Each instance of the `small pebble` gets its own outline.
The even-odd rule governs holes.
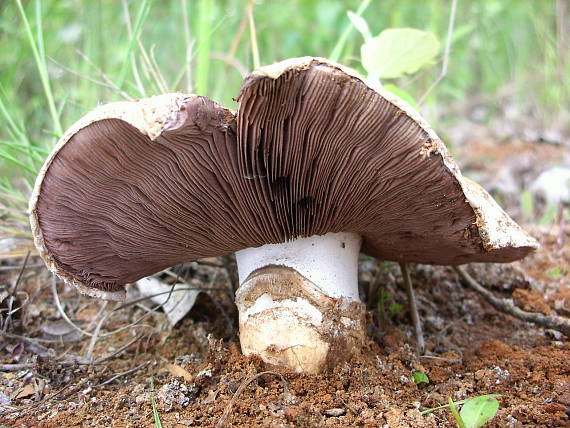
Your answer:
[[[323,412],[324,414],[325,415],[331,417],[338,417],[343,415],[346,414],[346,410],[345,409],[337,408],[331,408],[333,409],[328,409]]]
[[[2,392],[0,392],[0,405],[9,405],[11,404],[11,400],[9,396],[8,396]]]

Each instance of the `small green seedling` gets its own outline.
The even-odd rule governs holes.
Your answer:
[[[428,376],[424,373],[420,371],[414,371],[412,375],[412,381],[417,385],[419,385],[423,383],[428,384],[429,384],[429,380]]]
[[[449,408],[456,421],[458,428],[478,428],[483,426],[495,416],[499,407],[499,403],[497,399],[501,394],[488,394],[454,402],[449,396],[448,400],[448,404],[434,408],[425,410],[420,413],[423,415],[445,408]],[[457,411],[457,405],[462,405],[461,410]]]
[[[377,310],[379,314],[383,317],[387,314],[389,318],[392,318],[405,309],[405,307],[399,303],[393,302],[393,298],[383,287],[380,291],[378,300],[377,305]]]
[[[546,272],[546,276],[551,279],[557,279],[561,277],[561,276],[565,276],[567,273],[567,272],[559,267],[556,267],[551,269]]]
[[[405,308],[404,306],[398,303],[391,303],[388,308],[388,313],[390,317],[393,317],[404,310]]]

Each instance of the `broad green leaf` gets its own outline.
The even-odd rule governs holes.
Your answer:
[[[439,51],[440,43],[432,33],[410,28],[403,28],[399,29],[389,29],[382,31],[379,35],[368,40],[361,46],[361,57],[363,66],[369,74],[383,78],[398,78],[405,74],[411,74],[416,72],[424,66],[432,63]]]
[[[477,428],[481,427],[496,415],[496,413],[499,407],[499,401],[495,398],[497,394],[490,394],[468,399],[462,407],[460,413],[461,418],[462,418],[466,428]]]
[[[415,371],[412,375],[412,379],[415,384],[417,385],[423,383],[429,384],[429,380],[428,376],[424,373],[420,371]]]
[[[354,26],[362,35],[365,41],[367,41],[372,38],[372,36],[367,23],[363,17],[351,11],[348,11],[347,14],[351,22]]]

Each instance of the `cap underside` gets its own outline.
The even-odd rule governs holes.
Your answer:
[[[456,264],[474,261],[511,261],[527,254],[534,245],[486,248],[479,232],[480,220],[467,199],[456,172],[449,169],[447,155],[434,141],[433,132],[419,125],[409,114],[359,80],[333,65],[316,60],[292,67],[274,76],[255,73],[245,80],[238,101],[237,123],[231,113],[203,97],[189,97],[181,108],[182,118],[153,140],[124,120],[109,118],[91,123],[74,134],[54,156],[44,176],[32,216],[37,217],[46,252],[50,254],[58,268],[78,282],[101,290],[116,291],[124,284],[184,261],[230,253],[241,249],[288,241],[294,237],[320,235],[330,232],[352,232],[363,236],[363,251],[380,259],[437,264]],[[436,146],[435,154],[425,150]]]

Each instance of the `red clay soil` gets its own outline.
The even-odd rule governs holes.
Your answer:
[[[235,310],[228,299],[199,298],[195,307],[175,329],[166,329],[162,313],[155,313],[143,322],[149,325],[143,336],[111,359],[97,366],[58,366],[64,355],[84,355],[89,346],[89,337],[58,345],[2,338],[2,363],[34,361],[30,369],[0,373],[0,391],[10,400],[0,420],[6,426],[46,427],[104,426],[123,427],[154,427],[152,401],[154,397],[163,427],[319,427],[441,427],[456,426],[447,408],[423,415],[419,412],[445,404],[448,397],[459,400],[484,394],[501,394],[499,411],[488,427],[570,427],[570,340],[557,333],[501,315],[477,295],[464,287],[449,267],[415,266],[413,277],[426,334],[427,356],[417,356],[405,303],[398,266],[367,261],[362,262],[361,282],[366,285],[375,278],[383,280],[383,315],[375,303],[370,309],[369,343],[359,356],[337,366],[332,372],[313,376],[270,371],[258,359],[241,356],[234,328],[221,317],[221,309],[235,325]],[[511,265],[471,265],[470,273],[498,296],[513,298],[523,309],[567,316],[570,311],[570,229],[562,233],[555,227],[545,228],[530,228],[544,248],[525,261]],[[57,319],[48,291],[46,308],[38,303],[22,315],[22,327],[27,321],[29,337],[39,337],[39,322]],[[118,350],[139,334],[133,327],[98,341],[93,353],[96,359]],[[65,292],[78,322],[97,312],[97,306],[71,292]],[[111,319],[104,327],[105,332],[127,324],[143,311],[133,308],[120,317]],[[427,374],[430,383],[417,385],[410,378],[416,370]],[[45,287],[35,288],[32,277],[27,284],[38,299]],[[40,358],[31,354],[41,352],[41,347],[54,349]]]

